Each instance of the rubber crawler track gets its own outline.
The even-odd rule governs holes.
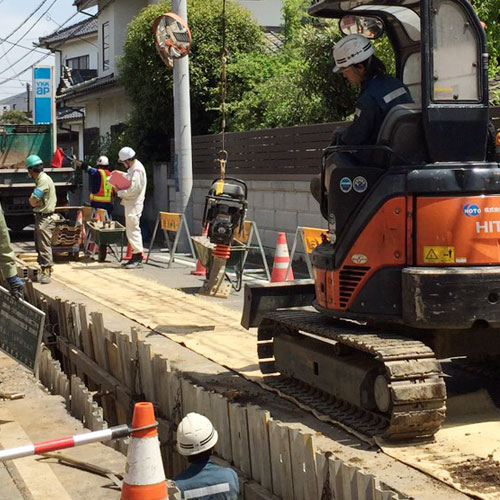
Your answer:
[[[368,437],[379,436],[390,439],[408,439],[432,436],[439,428],[445,417],[446,405],[446,390],[440,365],[431,349],[421,342],[392,334],[378,333],[344,322],[333,322],[316,312],[288,311],[268,314],[262,321],[258,331],[258,345],[259,363],[267,385],[303,406],[309,407],[315,414],[319,413],[327,418]],[[273,346],[274,338],[283,327],[289,335],[302,331],[333,340],[354,349],[371,355],[384,366],[392,399],[390,412],[383,414],[363,409],[324,393],[299,381],[278,374],[274,365]]]

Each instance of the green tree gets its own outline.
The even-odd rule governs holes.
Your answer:
[[[27,113],[17,110],[6,110],[0,117],[0,123],[5,124],[27,124],[31,123],[26,114]]]
[[[144,159],[165,158],[169,151],[169,141],[173,134],[173,77],[171,69],[166,68],[156,51],[151,25],[154,19],[170,9],[170,1],[146,7],[130,24],[120,68],[120,79],[135,108],[124,136],[138,151]],[[193,45],[190,55],[190,78],[192,134],[196,135],[220,130],[220,84],[222,44],[222,0],[188,0],[188,18],[193,37]],[[227,47],[231,64],[248,53],[263,51],[264,41],[260,28],[247,10],[233,2],[227,2],[226,11]],[[229,98],[239,99],[250,85],[244,78],[229,82],[232,91]]]

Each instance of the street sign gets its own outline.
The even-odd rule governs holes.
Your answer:
[[[33,110],[34,114],[33,119],[34,124],[49,124],[53,122],[54,118],[53,108],[54,98],[53,67],[49,66],[33,67],[33,97],[34,103]]]
[[[38,358],[45,320],[45,313],[23,300],[14,298],[6,289],[0,286],[0,350],[1,350],[37,374],[38,366]]]

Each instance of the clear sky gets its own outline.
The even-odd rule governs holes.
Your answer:
[[[88,17],[84,14],[78,13],[73,5],[73,0],[0,0],[0,100],[23,92],[26,87],[26,82],[31,82],[31,65],[50,52],[38,48],[30,53],[33,48],[33,43],[38,43],[39,38],[76,23]],[[46,65],[54,64],[54,57],[51,55],[38,63]],[[17,48],[9,41],[22,46]],[[38,7],[40,7],[31,17],[27,19]],[[18,30],[11,34],[18,26]],[[16,77],[9,81],[5,80]]]

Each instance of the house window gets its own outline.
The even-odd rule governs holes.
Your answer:
[[[102,51],[103,71],[107,71],[110,67],[109,52],[110,52],[109,47],[109,21],[102,24]]]
[[[85,56],[76,57],[72,58],[67,58],[66,61],[66,66],[72,69],[89,69],[89,55],[85,55]]]

